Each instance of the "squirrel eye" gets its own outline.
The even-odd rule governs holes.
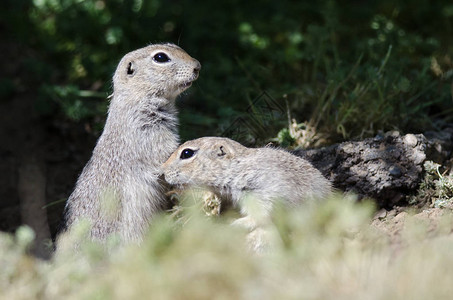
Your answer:
[[[135,71],[134,67],[133,66],[132,62],[129,62],[127,69],[127,74],[129,75],[133,75]]]
[[[181,152],[180,159],[187,159],[191,157],[195,154],[195,151],[191,149],[187,148],[185,149]]]
[[[168,55],[162,52],[158,52],[160,53],[155,54],[153,58],[153,60],[159,63],[163,63],[171,61],[169,60],[171,59],[167,56]]]

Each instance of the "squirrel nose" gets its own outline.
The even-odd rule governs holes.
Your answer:
[[[196,60],[196,64],[194,68],[194,73],[197,74],[198,74],[201,68],[201,64],[197,61]]]

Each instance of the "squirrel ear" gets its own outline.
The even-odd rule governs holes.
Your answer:
[[[228,153],[225,152],[225,147],[222,145],[218,147],[217,157],[218,156],[224,156]]]
[[[218,144],[216,148],[216,153],[218,158],[219,157],[232,158],[235,152],[235,149],[234,149],[227,144]]]

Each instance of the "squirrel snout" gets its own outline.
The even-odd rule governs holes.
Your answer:
[[[201,66],[200,62],[196,61],[196,64],[193,71],[196,75],[198,75],[201,68]]]

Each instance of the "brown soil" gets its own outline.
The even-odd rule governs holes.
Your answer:
[[[395,250],[397,250],[405,246],[404,236],[404,232],[408,223],[413,222],[423,226],[426,231],[426,236],[428,239],[431,235],[435,235],[437,230],[440,228],[443,218],[447,216],[451,217],[452,213],[451,209],[431,208],[432,207],[414,210],[413,208],[407,207],[403,208],[401,207],[397,207],[388,211],[384,209],[381,210],[376,213],[371,224],[371,226],[388,237]],[[444,233],[451,233],[451,225],[447,229],[449,232]]]

